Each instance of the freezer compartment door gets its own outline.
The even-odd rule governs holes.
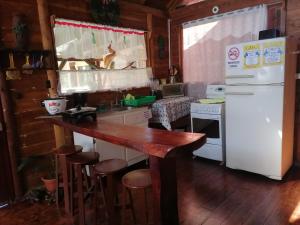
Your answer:
[[[279,84],[284,82],[284,67],[282,64],[281,66],[263,67],[259,69],[253,69],[245,70],[233,71],[226,73],[225,80],[226,85],[236,85],[251,84],[255,85],[260,84],[266,85],[271,84]]]
[[[259,41],[240,44],[228,46],[226,49],[226,58],[225,62],[226,72],[225,76],[226,84],[265,84],[284,83],[285,52],[285,38],[279,38],[277,39]]]
[[[226,116],[226,163],[227,167],[249,171],[271,177],[281,179],[281,166],[282,132],[283,106],[283,86],[226,86],[226,108],[225,112]]]

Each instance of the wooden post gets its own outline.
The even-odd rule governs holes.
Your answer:
[[[152,36],[153,24],[153,17],[151,13],[148,13],[147,16],[147,31],[148,29],[147,36],[147,54],[148,58],[147,62],[147,66],[153,66],[154,62],[153,57],[153,40]]]
[[[45,50],[49,50],[53,51],[54,49],[50,24],[50,16],[49,16],[47,0],[37,0],[37,4],[39,19],[41,33],[43,49]],[[57,75],[55,70],[47,70],[47,75],[49,82],[50,80],[51,87],[47,90],[49,90],[50,97],[55,97],[58,95],[57,90]],[[59,127],[54,125],[54,130],[56,143],[56,147],[60,147],[60,146],[65,144],[65,140],[64,136],[65,136],[64,130]]]
[[[20,182],[17,170],[17,160],[16,153],[18,149],[18,137],[15,118],[14,117],[13,107],[12,101],[10,97],[6,79],[4,73],[0,72],[0,93],[1,101],[3,109],[3,113],[6,129],[7,138],[9,154],[11,170],[12,177],[14,190],[14,193],[17,199],[21,197],[22,195],[22,190],[20,184]]]
[[[178,207],[177,198],[177,188],[176,165],[176,158],[163,158],[165,159],[160,158],[150,155],[150,170],[152,182],[152,186],[154,215],[154,225],[179,225]]]

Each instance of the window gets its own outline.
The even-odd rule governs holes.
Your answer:
[[[257,40],[258,38],[259,31],[267,28],[267,7],[263,5],[263,6],[252,7],[214,16],[183,24],[183,76],[184,82],[194,83],[199,82],[203,84],[221,83],[222,85],[225,81],[225,47],[231,44],[248,41]]]
[[[58,60],[60,88],[59,92],[62,94],[70,94],[76,92],[89,92],[127,89],[135,87],[139,87],[148,86],[152,73],[151,68],[146,68],[147,55],[146,51],[144,31],[122,28],[62,19],[55,19],[54,35],[57,58]]]

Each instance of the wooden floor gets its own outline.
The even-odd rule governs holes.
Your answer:
[[[181,225],[220,225],[218,224],[235,225],[244,224],[251,225],[273,225],[300,224],[300,168],[294,168],[289,172],[284,181],[279,182],[270,180],[264,177],[244,172],[234,171],[218,165],[219,164],[211,161],[198,159],[183,158],[178,161],[178,170],[179,202]],[[31,205],[25,203],[21,203],[10,208],[0,209],[0,225],[70,225],[68,218],[60,216],[54,205],[38,204]],[[130,214],[128,211],[127,224],[133,224],[130,219]]]

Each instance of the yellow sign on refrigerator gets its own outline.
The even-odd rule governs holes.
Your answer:
[[[284,61],[285,56],[284,55],[285,49],[285,45],[284,41],[270,41],[272,42],[267,42],[263,44],[263,65],[266,66],[279,65],[283,63]]]
[[[257,68],[261,66],[260,63],[260,45],[258,44],[247,44],[243,46],[244,53],[243,58],[244,56],[244,69],[248,69]]]
[[[245,46],[244,44],[243,50],[244,56],[243,54],[244,64],[244,69],[248,69],[257,68],[261,66],[260,59],[260,45],[258,44],[246,44]]]

